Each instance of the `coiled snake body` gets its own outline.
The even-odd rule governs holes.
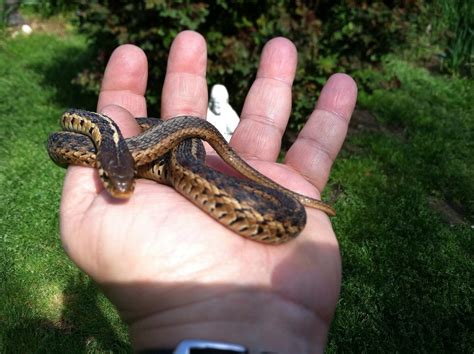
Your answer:
[[[70,109],[63,114],[61,121],[64,131],[51,134],[48,140],[48,153],[55,162],[63,166],[71,164],[98,168],[101,180],[108,192],[116,198],[129,198],[134,190],[134,177],[148,178],[164,184],[170,185],[192,202],[215,219],[240,235],[260,242],[277,244],[286,242],[296,237],[304,228],[306,221],[306,213],[303,205],[319,209],[331,216],[336,214],[331,207],[318,200],[304,196],[284,188],[258,172],[239,157],[213,125],[198,117],[182,116],[163,121],[152,118],[138,118],[138,122],[145,131],[141,134],[132,138],[124,139],[117,125],[108,117],[98,113],[75,109]],[[242,179],[225,175],[206,166],[205,161],[205,151],[201,140],[207,141],[223,160],[248,179]]]

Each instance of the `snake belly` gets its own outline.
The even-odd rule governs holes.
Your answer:
[[[97,113],[78,110],[69,110],[63,115],[62,124],[64,128],[71,131],[53,133],[48,139],[48,151],[52,159],[60,165],[74,164],[98,168],[100,176],[108,191],[120,187],[119,197],[129,197],[123,187],[133,190],[133,186],[128,182],[124,182],[130,173],[122,170],[124,166],[130,167],[129,159],[120,152],[115,151],[111,146],[118,146],[123,141],[132,159],[132,173],[137,176],[150,179],[173,186],[177,191],[219,222],[242,236],[261,242],[277,244],[286,242],[296,237],[304,227],[307,219],[303,204],[320,209],[332,215],[334,210],[320,201],[297,194],[282,187],[259,173],[248,165],[231,149],[213,126],[197,117],[177,117],[158,124],[158,119],[147,118],[138,120],[142,126],[150,128],[143,133],[133,138],[123,139],[119,129],[111,119]],[[207,140],[224,160],[250,180],[227,176],[206,166],[204,148],[200,139]],[[114,178],[118,171],[120,184]],[[107,132],[105,138],[101,130]],[[106,154],[100,151],[105,148]]]

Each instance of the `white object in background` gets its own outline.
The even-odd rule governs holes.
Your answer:
[[[31,34],[32,32],[32,27],[27,24],[23,24],[21,27],[22,32],[27,35]]]
[[[217,84],[212,87],[207,114],[207,121],[211,123],[219,130],[226,140],[228,143],[240,120],[238,115],[229,104],[229,93],[224,85]]]

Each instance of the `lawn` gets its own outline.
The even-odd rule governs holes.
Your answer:
[[[374,90],[369,94],[361,92],[358,104],[365,109],[354,115],[350,134],[332,175],[331,185],[341,191],[336,205],[340,215],[335,221],[335,228],[340,240],[343,260],[343,276],[342,295],[331,334],[330,351],[383,352],[472,352],[474,348],[473,323],[473,285],[472,278],[474,242],[474,168],[474,86],[472,81],[433,76],[424,70],[392,58],[386,63],[382,79],[372,72],[369,79],[374,81]]]
[[[46,152],[45,145],[48,134],[58,128],[58,119],[65,107],[81,105],[90,108],[94,108],[94,100],[79,93],[71,81],[80,68],[85,67],[88,58],[85,40],[76,36],[61,37],[48,35],[36,35],[29,37],[0,41],[0,147],[2,155],[0,163],[1,172],[0,267],[0,353],[24,352],[55,352],[82,353],[86,351],[111,352],[130,350],[125,329],[110,303],[97,289],[90,279],[79,271],[66,256],[60,244],[58,224],[58,212],[62,180],[65,171],[52,164]]]
[[[472,81],[438,76],[394,58],[388,58],[381,72],[356,72],[358,82],[369,82],[370,91],[361,94],[348,139],[334,168],[326,196],[335,198],[338,215],[333,222],[340,242],[344,268],[341,298],[330,335],[327,352],[470,352],[474,350],[473,321],[473,295],[474,153],[474,86]],[[87,67],[90,54],[83,37],[70,33],[65,35],[39,34],[0,41],[0,182],[1,186],[0,257],[0,352],[130,352],[125,328],[111,305],[91,281],[72,264],[61,249],[58,226],[58,211],[63,171],[50,162],[45,149],[47,135],[58,128],[59,115],[68,107],[94,108],[94,98],[83,94],[71,81],[80,70]]]

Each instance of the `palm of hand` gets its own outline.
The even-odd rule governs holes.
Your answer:
[[[64,242],[72,257],[83,269],[100,283],[122,283],[145,282],[152,279],[155,284],[178,280],[183,283],[198,283],[210,279],[214,282],[246,287],[261,287],[284,292],[284,296],[308,304],[320,288],[325,289],[329,280],[337,288],[339,279],[338,270],[324,269],[327,249],[314,246],[307,248],[305,239],[332,233],[331,225],[324,213],[308,209],[308,225],[296,240],[285,246],[268,246],[242,238],[215,221],[180,195],[170,187],[145,180],[138,180],[133,197],[127,201],[112,201],[97,179],[95,187],[99,186],[100,192],[91,190],[87,201],[82,200],[81,204],[90,204],[78,214],[77,207],[72,208],[68,205],[69,212],[64,211],[63,217],[69,221],[63,227],[63,234],[68,236]],[[76,170],[73,184],[84,187],[96,171],[73,166]],[[255,166],[265,165],[259,170],[268,176],[273,174],[267,171],[276,171],[281,175],[283,165],[263,162]],[[300,174],[285,168],[287,178],[303,186],[308,184]],[[318,279],[317,272],[324,278],[328,275],[333,275],[324,280]],[[309,283],[314,290],[308,293]],[[297,251],[299,258],[292,259]],[[282,263],[286,271],[281,272]],[[87,181],[81,182],[82,177]]]
[[[103,286],[108,295],[117,306],[127,308],[131,319],[144,308],[131,308],[127,301],[132,297],[140,297],[137,293],[117,289],[116,284],[150,283],[158,287],[172,284],[177,287],[181,284],[228,284],[239,287],[256,287],[266,289],[303,306],[312,309],[324,318],[330,318],[336,303],[340,280],[340,263],[337,242],[327,215],[319,211],[307,209],[308,218],[307,225],[301,235],[294,241],[282,246],[266,246],[240,237],[216,222],[168,186],[159,185],[152,181],[138,180],[134,194],[127,202],[114,202],[101,187],[94,170],[71,166],[66,179],[62,203],[61,222],[63,244],[71,258],[85,271]],[[118,119],[124,133],[128,135],[137,133],[129,113],[113,104],[121,104],[137,116],[143,115],[144,107],[137,108],[144,103],[122,104],[128,99],[117,99],[118,91],[131,92],[138,84],[131,79],[124,83],[110,74],[124,59],[122,52],[122,57],[118,54],[111,58],[105,77],[99,105],[109,115]],[[317,190],[297,169],[276,163],[260,155],[251,164],[261,172],[289,188],[313,197],[319,197]],[[167,85],[165,81],[163,101],[165,116],[187,113],[185,103],[175,112],[166,106],[165,92]],[[203,89],[197,104],[204,113],[199,115],[205,115],[207,95]],[[235,135],[238,153],[248,143],[237,131]],[[176,72],[171,72],[172,48],[168,70],[168,85],[172,86]],[[321,166],[327,173],[313,179],[322,187],[330,166]],[[352,111],[354,96],[345,107],[335,107],[335,111]],[[133,56],[137,49],[122,46],[121,51]],[[344,136],[333,148],[336,154]],[[174,306],[182,301],[176,298]],[[169,101],[175,100],[170,92]],[[179,36],[192,36],[187,32]]]

